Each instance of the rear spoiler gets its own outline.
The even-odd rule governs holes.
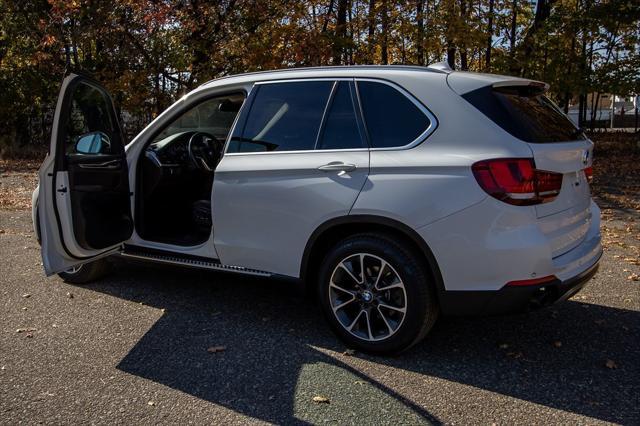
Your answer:
[[[505,80],[493,83],[491,86],[495,91],[502,92],[516,92],[521,95],[532,96],[543,94],[550,88],[549,84],[539,81],[520,79],[515,80]]]
[[[531,96],[532,95],[541,94],[545,92],[549,89],[549,85],[539,81],[509,76],[456,71],[450,72],[447,76],[447,83],[451,89],[460,95],[483,88],[488,88],[498,91],[509,91]]]

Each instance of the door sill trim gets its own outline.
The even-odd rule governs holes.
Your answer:
[[[125,245],[124,250],[119,254],[124,257],[149,261],[158,263],[169,264],[194,268],[220,271],[231,272],[263,277],[270,277],[273,275],[269,272],[252,269],[239,266],[221,264],[217,259],[209,259],[183,255],[176,253],[160,251],[161,250],[151,250],[141,247]]]

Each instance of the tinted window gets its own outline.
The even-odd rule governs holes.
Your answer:
[[[364,116],[372,148],[395,147],[404,146],[412,142],[429,127],[430,121],[420,109],[404,95],[394,88],[386,84],[373,82],[357,82]]]
[[[327,114],[323,131],[317,149],[335,149],[358,148],[365,147],[359,131],[351,94],[351,88],[348,82],[343,81],[338,83],[337,87]]]
[[[65,139],[65,148],[67,153],[76,153],[76,143],[84,136],[101,134],[104,141],[103,146],[99,153],[117,153],[121,146],[119,130],[112,116],[112,103],[103,92],[94,86],[82,82],[77,85],[72,94],[68,119],[64,133]]]
[[[528,86],[497,88],[496,89],[489,86],[466,93],[464,98],[507,132],[524,141],[534,143],[563,142],[584,139],[584,135],[574,125],[547,97],[539,93],[539,89],[532,88]]]
[[[258,86],[254,101],[250,108],[242,136],[238,138],[233,136],[227,152],[291,151],[300,150],[314,150],[315,144],[325,107],[333,85],[332,81],[315,81],[267,84]]]

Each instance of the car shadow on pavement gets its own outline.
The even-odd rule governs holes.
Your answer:
[[[161,268],[144,264],[123,264],[118,266],[117,273],[87,288],[165,310],[162,316],[116,367],[122,371],[156,382],[260,420],[278,423],[313,423],[336,416],[353,418],[353,422],[379,422],[379,408],[407,422],[441,423],[439,419],[389,385],[376,380],[349,364],[351,360],[341,354],[346,348],[330,332],[319,312],[292,283],[226,274]],[[640,315],[633,311],[571,301],[557,307],[525,315],[507,317],[441,320],[425,341],[398,357],[356,356],[377,367],[390,367],[422,376],[439,378],[557,409],[612,422],[628,423],[637,418],[639,363],[638,356]],[[438,389],[411,389],[418,395],[433,393],[433,402],[443,397]],[[328,396],[330,405],[313,403],[312,398],[318,395]],[[222,352],[210,353],[207,348],[225,346]]]

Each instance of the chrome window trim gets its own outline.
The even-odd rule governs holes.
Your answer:
[[[412,149],[423,142],[435,131],[438,126],[438,121],[434,114],[424,105],[405,89],[396,83],[382,78],[358,77],[324,77],[310,78],[303,77],[292,79],[284,79],[261,81],[254,82],[246,95],[245,100],[241,109],[238,113],[227,138],[224,149],[223,156],[266,155],[289,154],[301,154],[345,152],[380,151],[392,151]],[[262,85],[298,82],[306,82],[309,81],[332,81],[336,83],[339,81],[350,81],[354,83],[359,110],[355,112],[361,115],[365,126],[366,135],[365,140],[369,146],[364,148],[331,149],[327,150],[320,149],[306,150],[263,151],[253,152],[235,152],[231,153],[227,152],[229,143],[243,108],[247,105],[246,101],[254,87]],[[396,147],[390,147],[372,148],[369,139],[369,132],[364,119],[364,114],[360,100],[360,96],[357,84],[358,81],[368,81],[378,83],[385,84],[395,89],[410,100],[430,121],[429,126],[415,139],[408,144]],[[320,130],[327,114],[327,108],[337,84],[334,84],[328,100],[324,110]]]

